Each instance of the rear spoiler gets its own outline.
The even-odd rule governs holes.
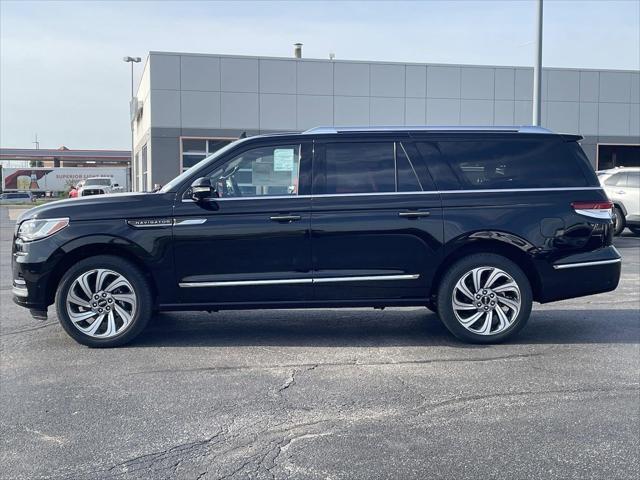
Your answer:
[[[577,142],[583,140],[584,137],[580,135],[568,134],[560,134],[560,135],[564,142]]]

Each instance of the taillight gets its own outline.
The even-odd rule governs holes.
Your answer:
[[[602,219],[611,219],[613,214],[613,202],[606,200],[608,201],[588,202],[575,202],[571,203],[572,208],[579,214],[593,218]]]

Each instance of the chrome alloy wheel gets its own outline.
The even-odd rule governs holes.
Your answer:
[[[495,335],[507,329],[517,318],[521,308],[521,296],[519,287],[513,278],[506,272],[496,267],[482,266],[473,269],[462,276],[455,285],[452,297],[452,304],[455,317],[462,326],[473,333],[481,335]]]
[[[66,310],[74,326],[83,333],[89,336],[97,338],[110,338],[123,332],[131,323],[136,313],[137,305],[137,299],[133,287],[125,277],[115,271],[107,269],[93,269],[83,273],[72,282],[66,297]]]

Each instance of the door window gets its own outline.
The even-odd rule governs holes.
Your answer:
[[[636,188],[640,188],[640,172],[629,172],[627,178],[627,187]]]
[[[402,145],[398,142],[361,142],[345,143],[329,143],[325,145],[325,174],[326,182],[324,194],[384,193],[422,191],[421,185],[412,162]]]
[[[298,195],[300,156],[300,145],[279,145],[277,146],[262,146],[248,150],[238,155],[221,167],[215,170],[210,176],[212,184],[215,186],[220,198],[237,197],[276,196]]]
[[[621,172],[613,175],[607,179],[604,182],[606,186],[626,186],[627,182],[627,175],[625,172]]]
[[[406,151],[401,143],[397,143],[396,150],[397,186],[397,191],[402,192],[422,191],[423,189],[417,175],[416,171],[412,162],[407,155]]]

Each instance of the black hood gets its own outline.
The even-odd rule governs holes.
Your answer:
[[[68,217],[71,221],[127,218],[139,218],[171,215],[171,209],[175,193],[166,194],[148,193],[132,193],[128,194],[116,193],[117,194],[98,195],[55,201],[30,209],[18,217],[18,223],[28,219],[40,219]]]

